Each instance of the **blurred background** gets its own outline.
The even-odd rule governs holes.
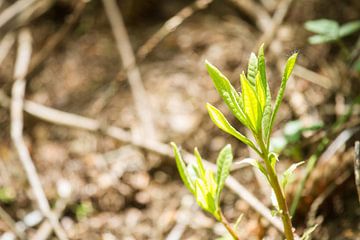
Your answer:
[[[227,143],[231,143],[237,160],[254,155],[246,146],[217,129],[208,116],[205,107],[206,101],[218,106],[240,131],[246,132],[231,115],[214,88],[204,66],[205,58],[217,66],[240,91],[239,74],[246,70],[248,57],[265,42],[268,80],[274,97],[280,85],[284,62],[295,51],[299,52],[298,61],[288,85],[276,122],[272,141],[274,150],[281,155],[278,170],[282,171],[295,162],[306,161],[297,171],[286,193],[292,210],[294,224],[299,234],[318,223],[312,239],[360,239],[360,178],[356,187],[355,175],[360,172],[355,163],[355,141],[360,137],[360,80],[360,1],[356,0],[171,0],[124,0],[120,1],[110,0],[0,0],[0,236],[1,240],[24,239],[130,239],[217,239],[227,231],[210,216],[201,210],[180,180],[168,142],[173,141],[191,153],[196,146],[205,158],[214,163],[219,150]],[[231,174],[242,188],[224,190],[222,204],[226,216],[234,223],[242,214],[238,229],[243,239],[282,239],[279,230],[264,216],[271,211],[270,189],[259,173],[249,167],[233,170]],[[253,194],[265,207],[266,213],[259,210],[247,193]]]

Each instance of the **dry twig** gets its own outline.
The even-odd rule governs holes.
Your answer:
[[[138,139],[133,139],[130,133],[122,129],[115,126],[105,126],[96,120],[53,109],[31,101],[25,101],[24,110],[31,115],[42,120],[64,126],[86,130],[88,131],[99,132],[125,143],[130,143],[135,146],[172,158],[173,156],[172,150],[169,145],[159,142],[151,140],[149,141]],[[256,211],[266,219],[281,232],[283,232],[282,223],[279,218],[272,216],[270,210],[265,206],[252,194],[233,177],[229,176],[226,182],[226,186],[246,202]],[[195,162],[195,156],[186,152],[185,159]],[[0,103],[7,103],[6,95],[0,93],[1,99]],[[204,159],[205,166],[215,169],[215,165],[205,160]],[[8,106],[3,104],[4,108]]]
[[[115,1],[116,0],[103,0],[103,4],[110,23],[113,31],[120,57],[121,57],[124,69],[127,69],[127,75],[128,79],[131,89],[135,104],[135,108],[138,116],[142,124],[142,133],[145,134],[141,137],[152,139],[155,139],[156,136],[155,127],[146,91],[143,85],[139,68],[137,67],[135,57],[123,20],[121,13]]]
[[[13,33],[9,33],[4,36],[5,37],[1,40],[0,45],[0,65],[1,65],[3,61],[6,57],[8,53],[13,45],[15,41],[15,37]]]
[[[240,9],[240,11],[244,12],[254,21],[256,25],[262,32],[266,32],[269,26],[270,21],[271,23],[271,18],[265,9],[260,5],[254,1],[244,0],[227,0],[230,2]]]
[[[355,151],[354,166],[355,178],[355,182],[359,199],[359,204],[360,202],[360,142],[358,141],[356,141],[355,144]]]
[[[16,223],[6,211],[0,206],[0,217],[11,230],[11,231],[15,233],[18,238],[22,240],[26,239],[24,232],[20,231],[16,226]]]
[[[67,18],[65,22],[62,26],[59,31],[52,35],[49,40],[47,40],[45,44],[38,53],[34,55],[33,59],[31,61],[28,72],[28,75],[31,75],[41,64],[59,44],[66,36],[75,24],[79,19],[84,9],[86,4],[85,0],[80,0],[76,5],[73,11]]]
[[[0,16],[0,29],[8,22],[18,15],[20,13],[30,6],[36,2],[36,0],[21,0],[17,1],[9,7],[2,12]]]
[[[153,34],[151,38],[146,41],[146,43],[141,46],[137,52],[138,60],[141,61],[168,35],[176,30],[185,20],[191,16],[197,11],[205,9],[209,4],[213,2],[213,0],[198,0],[193,3],[187,6],[181,10],[175,15],[165,22],[161,28],[154,34]]]
[[[11,113],[11,137],[16,151],[19,157],[19,159],[25,171],[30,184],[35,196],[38,205],[43,215],[47,217],[59,239],[64,240],[68,239],[58,220],[51,211],[48,201],[46,197],[39,178],[32,160],[23,138],[23,110],[25,89],[26,83],[25,78],[27,71],[29,65],[32,47],[31,46],[31,36],[29,30],[24,29],[19,32],[19,44],[15,67],[14,75],[15,81],[12,88]]]
[[[260,38],[255,47],[256,51],[260,46],[262,43],[266,46],[269,44],[276,34],[276,33],[283,21],[288,12],[290,7],[293,0],[282,0],[278,6],[274,14],[273,18],[269,21],[266,22],[266,27],[263,31],[263,35]],[[270,26],[269,28],[269,24],[270,22]]]

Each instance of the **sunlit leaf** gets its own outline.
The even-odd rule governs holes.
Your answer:
[[[256,148],[254,144],[246,137],[240,133],[233,127],[230,124],[226,119],[222,113],[215,107],[208,103],[207,104],[207,109],[210,116],[210,117],[217,127],[235,137],[244,143],[248,145],[254,149],[255,150]]]
[[[266,68],[264,52],[264,45],[262,44],[259,50],[258,55],[258,67],[260,74],[262,85],[266,92],[266,102],[263,113],[262,121],[262,125],[263,135],[264,139],[268,139],[270,135],[270,121],[272,112],[271,99],[271,94],[268,81],[267,82],[266,73]]]
[[[249,60],[247,73],[247,77],[250,83],[254,86],[255,86],[255,81],[256,75],[258,71],[258,60],[255,54],[253,53],[251,53]]]
[[[221,150],[217,159],[217,167],[216,182],[217,186],[215,199],[218,203],[220,200],[220,194],[224,186],[226,178],[228,177],[233,158],[231,147],[232,146],[228,144]]]
[[[206,67],[209,74],[218,92],[233,114],[242,124],[246,125],[248,123],[247,122],[242,109],[242,100],[239,94],[234,88],[229,81],[217,68],[207,61],[206,62]]]
[[[240,76],[241,86],[242,91],[243,107],[245,114],[247,118],[248,122],[250,122],[250,126],[248,126],[252,131],[257,133],[258,132],[260,128],[259,124],[261,115],[261,108],[254,89],[246,78],[245,74],[243,72]]]
[[[259,71],[256,76],[256,92],[258,99],[259,102],[261,107],[261,109],[263,112],[265,107],[266,101],[266,91],[264,87],[261,82],[261,76]]]
[[[204,177],[205,175],[205,169],[202,162],[202,159],[199,152],[197,148],[194,149],[194,154],[196,158],[197,162],[198,171],[199,173],[199,177]]]
[[[287,82],[290,76],[295,65],[296,60],[298,55],[298,53],[294,53],[287,61],[283,74],[283,75],[279,91],[275,102],[274,109],[271,116],[269,127],[269,131],[271,134],[272,127],[274,123],[275,118],[278,110],[283,99],[283,97],[285,90]],[[268,138],[268,142],[270,138],[270,136],[269,135]]]
[[[171,142],[171,145],[173,148],[174,153],[177,167],[178,170],[181,178],[184,183],[184,184],[188,189],[190,192],[194,194],[195,191],[194,186],[194,185],[188,172],[185,164],[177,147],[175,143]]]

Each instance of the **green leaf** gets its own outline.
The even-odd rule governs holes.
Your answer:
[[[251,147],[256,151],[259,152],[256,148],[254,144],[246,137],[239,132],[233,127],[230,124],[221,112],[215,107],[208,103],[207,104],[207,109],[210,116],[210,117],[217,127],[218,127],[225,132],[235,137],[244,143]]]
[[[194,154],[196,158],[197,162],[197,167],[200,179],[201,178],[205,177],[205,169],[203,165],[202,159],[199,152],[197,148],[194,149]]]
[[[260,127],[261,113],[261,107],[260,105],[254,89],[246,78],[245,74],[243,72],[240,76],[241,85],[242,91],[243,103],[243,107],[247,120],[251,123],[246,127],[248,127],[254,132],[258,133],[261,126]]]
[[[232,146],[228,144],[221,150],[218,157],[216,162],[217,166],[216,182],[217,186],[215,198],[217,203],[219,203],[220,199],[220,194],[224,186],[226,178],[228,177],[233,158],[231,147]]]
[[[264,52],[264,45],[262,44],[259,50],[258,55],[258,67],[260,74],[262,85],[263,87],[266,91],[266,102],[263,113],[262,122],[262,127],[264,136],[264,139],[268,139],[268,138],[270,134],[270,121],[272,112],[271,99],[271,94],[269,84],[266,78],[266,68]]]
[[[206,62],[206,67],[209,74],[218,92],[233,114],[242,124],[246,125],[247,123],[244,113],[242,109],[242,100],[239,94],[234,88],[229,81],[217,68],[207,61]]]
[[[249,60],[247,73],[247,77],[250,82],[254,87],[255,85],[255,81],[256,75],[258,71],[258,60],[255,54],[253,53],[251,53]]]
[[[292,164],[287,170],[286,169],[282,175],[281,184],[284,191],[287,184],[295,169],[299,166],[305,162],[303,161],[300,162]]]
[[[266,90],[262,84],[261,81],[261,76],[259,71],[256,76],[256,92],[258,99],[259,102],[261,107],[261,109],[263,112],[266,104]]]
[[[332,36],[333,37],[337,37],[338,35],[339,29],[339,25],[336,21],[327,19],[319,19],[317,20],[307,21],[304,26],[306,30],[322,35]]]
[[[341,26],[339,30],[339,35],[340,37],[344,37],[352,34],[359,30],[360,30],[360,21],[358,20],[356,21],[349,22]]]
[[[267,85],[266,74],[265,55],[264,57],[264,44],[262,44],[259,49],[258,54],[258,70],[260,73],[261,78],[263,86],[265,86]]]
[[[325,35],[315,35],[310,37],[309,36],[308,41],[309,43],[314,45],[316,44],[320,44],[334,41],[338,38],[337,37]]]
[[[275,103],[273,112],[272,113],[269,126],[269,133],[267,142],[269,145],[270,136],[271,132],[274,122],[275,118],[281,103],[283,99],[283,97],[287,82],[295,65],[296,60],[298,55],[298,53],[295,53],[288,59],[285,67],[281,83]]]
[[[194,185],[188,172],[185,164],[177,147],[175,143],[171,142],[171,145],[173,148],[174,153],[177,167],[178,170],[181,178],[184,183],[184,184],[188,189],[190,192],[194,194],[195,192]]]

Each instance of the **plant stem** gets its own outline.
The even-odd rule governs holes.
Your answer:
[[[262,151],[262,157],[265,163],[266,169],[268,174],[268,178],[271,186],[275,194],[280,212],[284,228],[284,234],[287,240],[294,240],[294,236],[292,224],[288,208],[286,201],[285,196],[279,182],[277,175],[275,171],[271,165],[270,160],[268,157],[269,153],[262,141],[259,141],[259,144]]]
[[[220,211],[220,220],[221,222],[228,231],[233,238],[233,239],[237,240],[241,240],[240,239],[236,232],[232,227],[223,214],[221,210]]]

